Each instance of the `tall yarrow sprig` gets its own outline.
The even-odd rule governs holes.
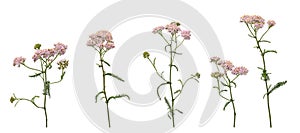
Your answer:
[[[157,67],[156,60],[156,58],[151,59],[149,54],[150,53],[146,52],[143,53],[143,57],[149,61],[153,67],[156,72],[156,74],[164,81],[157,88],[157,94],[159,99],[161,100],[161,95],[160,97],[159,91],[162,87],[167,86],[169,87],[170,93],[170,99],[164,96],[164,100],[167,105],[168,109],[168,116],[172,121],[172,126],[175,127],[175,112],[182,113],[180,114],[184,113],[178,109],[175,108],[175,102],[178,98],[182,92],[185,86],[190,80],[194,80],[198,82],[199,77],[200,79],[200,74],[198,73],[193,74],[188,78],[185,80],[179,79],[175,82],[179,82],[181,86],[178,88],[174,88],[173,85],[175,81],[172,77],[172,75],[174,71],[178,72],[180,70],[179,69],[174,62],[176,56],[183,55],[177,51],[180,46],[182,46],[185,40],[190,40],[191,34],[191,32],[186,30],[181,30],[180,25],[181,24],[177,22],[173,22],[165,26],[159,26],[153,29],[152,33],[157,34],[162,37],[162,38],[165,42],[166,43],[164,47],[165,52],[169,54],[169,76],[167,77],[164,76],[164,71],[159,71]],[[164,32],[168,33],[168,36],[165,35]]]
[[[248,36],[253,39],[255,40],[255,46],[254,48],[258,50],[260,55],[261,55],[262,66],[257,68],[262,71],[260,79],[264,81],[266,90],[266,92],[263,97],[264,99],[266,96],[269,118],[269,123],[270,129],[272,126],[272,121],[270,103],[270,94],[280,87],[286,84],[287,82],[286,80],[284,81],[279,82],[274,85],[273,85],[269,83],[270,79],[270,74],[271,74],[267,69],[266,60],[265,58],[267,54],[273,53],[277,54],[277,50],[272,50],[264,49],[261,44],[265,44],[269,45],[271,42],[265,39],[264,38],[271,28],[273,28],[276,24],[277,23],[273,20],[268,20],[267,23],[267,27],[264,31],[263,27],[265,26],[265,18],[264,20],[261,16],[255,15],[245,15],[240,18],[240,22],[244,23],[246,26],[249,32]],[[261,33],[263,34],[258,34]]]
[[[97,103],[99,99],[104,101],[106,105],[107,116],[108,122],[108,126],[111,127],[110,115],[109,110],[109,103],[112,99],[116,99],[126,97],[129,99],[131,98],[128,95],[124,94],[117,95],[113,96],[108,96],[107,91],[106,77],[109,76],[118,80],[124,82],[124,80],[118,76],[112,73],[107,72],[105,69],[106,67],[110,67],[111,66],[105,58],[105,54],[115,47],[112,35],[109,31],[103,30],[97,32],[92,34],[89,36],[89,40],[87,41],[86,45],[93,48],[98,53],[99,57],[99,63],[95,64],[101,69],[102,75],[102,91],[98,92],[95,97],[95,102]]]
[[[30,66],[25,63],[26,60],[27,59],[21,56],[15,58],[13,62],[13,66],[20,67],[22,66],[32,71],[33,71],[34,74],[29,76],[31,78],[38,78],[42,79],[43,84],[42,95],[44,96],[43,105],[39,105],[36,103],[36,99],[41,97],[38,95],[34,96],[30,99],[24,98],[20,98],[15,95],[11,96],[10,101],[11,103],[15,103],[15,107],[21,101],[27,101],[33,104],[36,108],[44,110],[45,117],[46,127],[48,127],[48,121],[47,106],[47,101],[48,97],[50,100],[51,96],[50,90],[53,88],[49,87],[54,84],[60,83],[63,79],[65,75],[66,71],[65,70],[68,66],[69,61],[65,59],[63,59],[57,62],[58,67],[57,68],[61,73],[59,79],[59,80],[52,82],[47,75],[53,71],[49,71],[53,68],[53,64],[60,56],[64,55],[67,49],[67,45],[65,45],[61,43],[56,43],[55,45],[54,43],[54,48],[48,49],[39,49],[41,48],[41,44],[37,44],[34,46],[35,52],[32,58],[34,62],[40,64],[40,68],[35,68]]]
[[[212,78],[216,79],[217,83],[217,86],[212,87],[215,88],[216,88],[220,97],[225,100],[226,100],[226,102],[223,108],[224,112],[226,108],[230,103],[231,103],[233,110],[233,127],[235,127],[236,123],[236,107],[234,102],[235,100],[233,97],[233,93],[232,89],[237,87],[236,80],[239,76],[243,75],[247,75],[248,71],[248,69],[242,66],[238,67],[236,67],[231,63],[233,62],[229,61],[222,60],[218,57],[211,57],[210,60],[211,63],[215,64],[217,70],[216,72],[212,72],[211,75]],[[221,85],[225,87],[225,89],[221,89]],[[228,93],[229,91],[229,95]]]

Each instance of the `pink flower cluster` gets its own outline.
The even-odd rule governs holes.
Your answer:
[[[163,30],[166,30],[173,35],[178,33],[179,31],[181,32],[181,36],[185,39],[183,40],[190,40],[191,35],[191,31],[185,30],[181,30],[179,26],[181,25],[177,22],[173,22],[165,26],[160,26],[153,28],[152,32],[153,34],[162,33]]]
[[[211,57],[210,60],[210,62],[212,62],[219,66],[220,66],[224,69],[224,73],[228,73],[226,72],[231,71],[232,74],[235,75],[246,75],[248,73],[248,69],[242,66],[240,67],[235,67],[232,62],[227,60],[228,61],[221,60],[219,57],[215,56],[216,57]],[[217,77],[221,74],[216,73],[212,73],[212,77]]]
[[[246,75],[248,73],[248,69],[242,66],[241,67],[237,67],[232,70],[231,73],[234,75]]]
[[[37,49],[35,52],[35,53],[32,58],[34,61],[35,63],[38,59],[43,58],[44,58],[48,60],[52,60],[48,58],[53,57],[57,55],[61,55],[65,54],[65,53],[67,49],[67,45],[65,45],[61,43],[56,43],[55,45],[54,43],[54,48],[50,49],[41,49],[43,50]]]
[[[13,62],[13,66],[17,66],[20,67],[20,65],[24,63],[26,59],[27,58],[23,58],[21,55],[20,57],[16,57]]]
[[[96,46],[100,48],[100,49],[105,48],[108,50],[109,50],[115,47],[113,40],[112,34],[108,31],[104,30],[100,30],[102,31],[99,31],[90,35],[89,38],[89,39],[86,44],[88,46],[92,46],[92,47]]]
[[[256,15],[245,15],[240,18],[240,22],[245,22],[243,23],[254,25],[255,29],[257,30],[263,28],[263,27],[265,23],[265,19],[260,16]],[[270,20],[266,23],[268,23],[269,27],[271,27],[275,25],[276,24],[274,20]]]

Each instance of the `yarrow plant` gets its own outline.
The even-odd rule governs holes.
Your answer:
[[[147,51],[143,53],[143,57],[147,59],[152,65],[157,74],[164,82],[160,84],[157,88],[157,94],[159,99],[161,100],[161,97],[159,93],[159,89],[164,86],[168,85],[170,90],[170,94],[171,100],[164,96],[165,103],[167,104],[168,110],[168,116],[172,121],[172,126],[175,127],[175,121],[174,119],[175,115],[175,111],[182,114],[183,112],[178,109],[177,110],[174,106],[175,102],[182,92],[187,82],[193,79],[199,82],[198,79],[200,78],[200,74],[198,73],[193,74],[188,78],[186,80],[178,79],[178,81],[181,85],[180,88],[175,89],[173,86],[174,82],[172,78],[172,74],[174,69],[179,72],[179,68],[174,63],[176,55],[183,55],[177,51],[180,46],[182,46],[185,40],[190,40],[191,35],[190,31],[180,29],[180,23],[176,22],[173,22],[165,26],[159,26],[153,29],[152,33],[160,35],[162,37],[166,44],[164,47],[166,52],[169,54],[169,77],[167,78],[163,75],[165,71],[158,71],[156,64],[156,58],[152,59],[151,60],[150,55]],[[168,38],[164,35],[163,31],[165,31],[170,34],[169,35],[169,40],[166,39]]]
[[[226,61],[222,60],[218,57],[211,57],[210,60],[211,63],[215,64],[217,71],[211,73],[211,77],[216,79],[217,81],[217,86],[212,87],[215,88],[218,90],[219,96],[225,100],[226,100],[226,102],[223,108],[224,112],[226,108],[230,103],[231,103],[233,110],[233,119],[234,119],[233,123],[233,127],[235,127],[236,121],[236,107],[235,107],[232,89],[234,87],[235,89],[237,85],[235,81],[240,75],[247,75],[248,71],[248,69],[242,66],[238,67],[235,67],[232,63],[231,61]],[[221,90],[221,86],[222,85],[227,88]],[[229,89],[229,95],[228,93],[226,97],[224,93],[227,92],[228,92]],[[229,78],[231,77],[230,74],[234,77],[233,78]],[[228,94],[229,96],[229,98],[228,99]]]
[[[34,48],[35,52],[32,58],[35,63],[39,63],[41,68],[37,68],[31,67],[25,64],[26,58],[22,57],[22,56],[14,58],[13,65],[14,66],[18,67],[23,66],[28,69],[33,71],[34,73],[35,74],[29,76],[29,77],[34,78],[41,78],[43,82],[43,91],[42,95],[44,96],[43,105],[38,105],[35,100],[41,96],[35,96],[30,99],[24,98],[20,98],[13,94],[10,99],[10,102],[13,103],[15,102],[15,107],[21,101],[26,101],[30,102],[37,108],[44,110],[45,117],[46,121],[46,127],[48,127],[48,121],[47,108],[46,104],[47,102],[47,98],[51,97],[50,89],[51,90],[50,85],[58,83],[62,81],[64,77],[66,72],[65,70],[68,66],[69,61],[65,59],[63,59],[57,62],[58,67],[56,68],[61,71],[60,78],[58,81],[51,82],[49,79],[48,75],[51,71],[54,61],[58,59],[58,57],[64,55],[67,49],[67,45],[65,45],[61,43],[56,43],[55,45],[54,43],[54,48],[48,49],[39,49],[41,48],[41,44],[35,44]]]
[[[244,23],[249,31],[249,32],[248,36],[253,39],[255,40],[255,47],[259,52],[262,58],[262,62],[263,66],[262,67],[258,67],[258,69],[262,71],[260,79],[264,81],[266,90],[266,92],[263,97],[263,99],[266,95],[268,109],[269,119],[269,125],[271,129],[272,127],[272,121],[270,105],[270,95],[273,91],[286,84],[288,82],[286,81],[279,82],[272,86],[273,85],[269,84],[270,78],[270,74],[271,74],[267,69],[265,56],[269,53],[277,53],[277,51],[275,50],[270,50],[262,48],[262,43],[272,43],[269,41],[264,39],[265,35],[269,32],[270,29],[276,25],[276,22],[273,20],[268,20],[267,23],[268,26],[266,30],[263,31],[262,27],[263,28],[265,24],[265,18],[264,20],[261,16],[255,15],[245,15],[240,18],[240,22]],[[261,36],[257,34],[260,32],[262,32]]]
[[[90,35],[89,38],[89,39],[86,44],[87,46],[91,47],[98,52],[99,56],[99,63],[95,64],[101,69],[102,73],[102,91],[98,92],[95,97],[95,102],[97,103],[100,95],[101,98],[99,99],[104,99],[105,105],[106,103],[106,108],[108,120],[108,126],[111,127],[110,117],[109,110],[109,104],[110,100],[115,99],[126,97],[129,99],[131,98],[128,95],[124,94],[122,94],[114,96],[108,96],[106,89],[106,76],[109,76],[124,82],[124,80],[118,76],[112,73],[105,71],[105,66],[110,67],[110,65],[104,58],[106,53],[115,47],[112,35],[109,31],[104,30],[100,30],[102,31],[99,31]]]

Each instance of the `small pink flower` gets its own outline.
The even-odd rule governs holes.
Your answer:
[[[220,61],[220,57],[215,56],[210,58],[210,62],[218,63],[216,62]]]
[[[257,30],[263,28],[264,24],[265,23],[255,23],[254,26]]]
[[[104,48],[107,44],[108,43],[113,41],[113,39],[112,35],[109,31],[103,30],[101,30],[97,32],[90,35],[89,38],[89,39],[86,44],[88,46],[96,46],[100,48],[100,49]],[[109,45],[111,45],[110,43]]]
[[[35,63],[40,57],[41,59],[42,51],[42,50],[36,50],[35,53],[32,58],[34,61]]]
[[[252,17],[248,15],[245,15],[240,18],[240,22],[251,23],[252,19]]]
[[[165,27],[163,26],[157,26],[159,27],[155,27],[152,32],[154,34],[158,33],[165,29]]]
[[[192,31],[183,30],[182,32],[181,30],[181,36],[186,40],[190,40],[191,34],[190,32]]]
[[[13,66],[18,66],[19,68],[21,63],[22,64],[25,62],[26,58],[23,58],[21,55],[20,57],[16,57],[13,62]]]
[[[276,23],[274,20],[270,20],[266,23],[270,26],[268,27],[273,27]]]
[[[181,31],[181,30],[177,24],[176,22],[172,22],[172,23],[165,26],[165,29],[167,29],[169,33],[170,32],[171,34],[175,34],[179,32],[177,31]]]
[[[109,50],[113,48],[115,48],[114,43],[115,42],[108,42],[109,43],[106,43],[105,47],[108,51]]]
[[[225,71],[231,71],[234,67],[234,66],[231,61],[223,61],[221,64],[222,68],[223,67]]]
[[[60,55],[66,54],[65,53],[67,49],[67,45],[65,45],[62,43],[58,43],[54,44],[55,48],[54,49],[55,53],[59,54]]]
[[[232,74],[235,75],[246,75],[248,73],[248,69],[242,66],[243,67],[237,67],[232,70]]]

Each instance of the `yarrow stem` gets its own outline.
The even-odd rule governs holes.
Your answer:
[[[216,88],[220,97],[227,101],[223,108],[224,112],[226,108],[231,102],[231,104],[233,108],[233,127],[237,126],[236,125],[236,109],[234,101],[232,87],[236,88],[237,84],[236,86],[235,80],[241,75],[247,75],[248,71],[248,69],[242,66],[240,67],[236,67],[229,61],[220,60],[220,58],[218,57],[211,57],[210,60],[211,63],[215,64],[217,71],[211,73],[211,77],[216,79],[217,81],[217,86],[212,87],[215,88]],[[228,98],[222,94],[228,90],[226,89],[221,90],[221,84],[229,89],[229,93],[229,98]],[[236,75],[235,76],[232,80],[229,76],[228,73],[230,73],[230,71],[232,75]],[[223,69],[222,71],[220,68],[220,67]]]
[[[260,37],[258,37],[258,31],[265,25],[264,20],[262,17],[255,15],[251,16],[249,15],[245,15],[241,17],[241,22],[245,23],[251,35],[248,36],[252,38],[255,40],[256,44],[255,48],[257,48],[261,56],[262,60],[263,67],[258,67],[262,72],[261,76],[261,80],[263,80],[265,84],[266,92],[264,96],[268,97],[267,98],[267,102],[269,121],[269,125],[271,129],[272,127],[272,118],[270,104],[270,99],[269,95],[276,89],[286,84],[288,82],[286,81],[278,82],[275,86],[269,85],[268,81],[270,80],[270,74],[267,70],[265,55],[268,53],[277,53],[277,51],[275,50],[270,50],[262,49],[261,44],[261,43],[265,42],[267,43],[271,43],[271,42],[267,40],[263,40],[263,39],[265,36],[274,25],[276,24],[274,20],[270,20],[267,22],[268,26],[267,31],[266,29]],[[258,23],[262,24],[260,28],[257,28]]]
[[[167,112],[168,117],[172,120],[172,126],[175,127],[175,111],[178,111],[179,113],[183,113],[183,112],[175,108],[175,100],[179,97],[183,90],[187,82],[193,79],[199,82],[198,79],[200,78],[200,74],[198,73],[195,74],[190,77],[183,82],[181,79],[177,80],[181,83],[181,88],[175,91],[174,88],[172,78],[173,71],[171,71],[175,68],[179,72],[178,68],[175,63],[174,65],[175,56],[177,55],[181,55],[182,54],[177,52],[177,49],[183,44],[184,40],[190,40],[190,35],[191,37],[190,31],[182,31],[179,26],[181,25],[177,22],[173,22],[165,26],[159,26],[153,29],[153,33],[161,36],[165,42],[166,43],[165,47],[165,51],[168,52],[169,56],[169,75],[168,79],[163,76],[163,72],[159,72],[156,66],[156,58],[152,59],[150,59],[150,55],[148,52],[144,52],[143,55],[144,58],[148,59],[149,63],[150,62],[154,69],[156,73],[156,74],[165,82],[160,84],[157,88],[157,94],[159,99],[161,100],[161,98],[159,92],[160,87],[165,86],[163,85],[168,85],[170,91],[170,95],[171,99],[169,101],[166,96],[164,99],[168,107],[168,114]],[[163,31],[166,30],[170,35],[170,41],[167,40],[162,31]],[[179,44],[178,42],[179,38],[178,32],[181,32],[181,36],[183,39]]]
[[[28,76],[33,78],[37,77],[39,77],[42,79],[43,83],[43,93],[44,98],[43,102],[43,106],[40,106],[35,103],[35,98],[39,98],[39,96],[34,96],[31,100],[24,98],[18,98],[14,95],[10,98],[10,102],[13,103],[16,101],[15,106],[20,102],[18,101],[26,101],[30,102],[36,107],[40,109],[43,109],[45,116],[46,129],[48,127],[48,123],[47,104],[47,95],[50,99],[50,84],[51,84],[58,83],[62,81],[65,74],[65,69],[67,68],[68,64],[68,60],[60,61],[58,63],[59,67],[57,68],[62,71],[60,78],[61,79],[56,82],[52,82],[52,83],[48,80],[48,74],[47,76],[48,71],[52,68],[52,63],[60,56],[65,54],[67,47],[68,46],[61,43],[56,43],[58,44],[54,44],[54,48],[50,49],[46,49],[40,50],[41,44],[36,44],[34,47],[35,51],[36,50],[34,55],[32,58],[35,63],[38,59],[40,61],[40,65],[41,69],[37,69],[29,66],[25,64],[25,58],[21,57],[18,57],[14,59],[14,61],[13,66],[17,66],[20,67],[20,65],[24,66],[24,67],[34,71],[36,73],[33,75]]]
[[[106,85],[106,76],[110,76],[123,82],[125,81],[113,73],[109,73],[105,71],[105,64],[106,66],[110,66],[110,64],[106,61],[105,60],[105,55],[107,52],[115,47],[114,44],[112,36],[110,32],[105,30],[102,30],[92,34],[89,36],[89,40],[87,41],[86,45],[91,47],[96,51],[98,52],[100,61],[100,64],[96,64],[101,68],[102,76],[102,91],[98,92],[95,97],[96,103],[98,102],[98,98],[102,93],[101,99],[100,97],[101,101],[103,99],[105,100],[107,116],[108,124],[109,129],[111,127],[111,123],[109,109],[109,101],[112,99],[116,99],[126,97],[129,99],[131,98],[128,95],[124,94],[114,96],[110,96],[110,98],[107,94]]]

